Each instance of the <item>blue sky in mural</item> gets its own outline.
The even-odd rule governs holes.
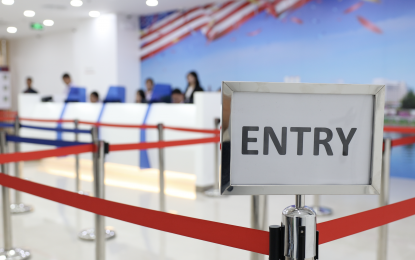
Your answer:
[[[216,90],[220,87],[222,81],[261,81],[282,82],[285,76],[300,76],[302,82],[321,83],[352,83],[359,84],[372,83],[374,78],[384,78],[390,80],[404,80],[411,88],[415,88],[415,0],[381,0],[380,4],[365,1],[359,9],[348,14],[344,14],[344,10],[359,2],[350,0],[313,1],[281,18],[277,19],[264,12],[260,13],[237,29],[210,43],[201,32],[197,32],[141,63],[142,87],[147,77],[152,77],[157,83],[168,83],[183,90],[186,86],[185,75],[193,69],[199,73],[202,85],[205,89]],[[362,26],[358,20],[358,16],[364,17],[382,30],[381,34],[375,33]],[[303,24],[293,23],[293,18],[302,20]]]

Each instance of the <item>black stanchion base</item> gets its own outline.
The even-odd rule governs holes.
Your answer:
[[[276,225],[270,225],[269,228],[269,260],[285,260],[284,251],[284,227],[283,227]],[[313,258],[316,260],[320,259],[319,258],[319,231],[316,231],[316,256]],[[303,238],[303,239],[304,240],[299,242],[303,245],[299,247],[304,249],[301,251],[305,251],[305,228],[301,230],[303,230],[303,235],[299,235],[300,239]],[[303,260],[304,258],[304,252],[300,252],[300,254],[303,258],[298,260]]]

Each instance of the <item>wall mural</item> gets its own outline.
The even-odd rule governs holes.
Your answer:
[[[203,89],[213,91],[218,90],[223,80],[244,81],[345,83],[365,84],[370,83],[386,83],[396,87],[391,96],[395,96],[393,102],[401,98],[408,88],[415,87],[415,1],[407,0],[368,0],[364,1],[346,0],[253,0],[251,1],[234,1],[197,7],[187,10],[179,10],[140,17],[141,39],[141,64],[142,86],[146,77],[152,77],[157,83],[168,83],[183,90],[186,86],[185,75],[192,70],[198,71]]]

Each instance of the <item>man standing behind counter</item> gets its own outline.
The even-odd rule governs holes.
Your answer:
[[[38,92],[32,88],[32,78],[28,77],[26,80],[27,88],[23,93],[30,93],[37,94]]]
[[[66,86],[65,91],[64,95],[65,94],[67,96],[69,94],[71,86],[72,87],[73,87],[71,78],[69,74],[68,73],[64,73],[66,74],[63,74],[62,79]]]

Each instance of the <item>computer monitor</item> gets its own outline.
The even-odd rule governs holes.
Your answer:
[[[81,87],[71,87],[68,94],[67,99],[66,98],[65,102],[86,102],[86,89]]]
[[[126,90],[125,87],[121,86],[110,86],[110,87],[106,96],[103,102],[106,103],[110,102],[121,103],[125,103]]]
[[[172,90],[171,85],[165,84],[155,84],[153,90],[152,96],[150,102],[149,100],[150,103],[163,102],[170,103],[171,101],[171,96]]]

